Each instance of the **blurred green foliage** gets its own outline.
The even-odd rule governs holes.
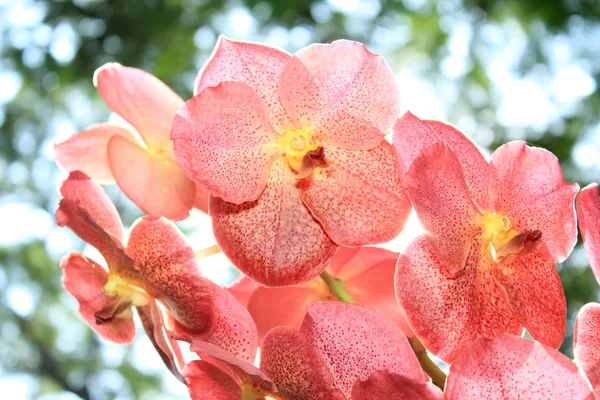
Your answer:
[[[291,52],[309,43],[345,38],[360,40],[384,55],[395,70],[412,68],[412,75],[429,83],[443,105],[449,121],[467,129],[480,143],[493,149],[508,140],[520,138],[553,151],[562,162],[567,179],[583,185],[598,179],[599,160],[577,160],[578,155],[600,155],[599,123],[600,97],[600,2],[593,0],[453,0],[441,1],[415,0],[354,0],[350,1],[274,0],[214,1],[205,0],[61,1],[0,0],[0,174],[0,210],[4,242],[0,242],[0,379],[21,379],[34,397],[70,392],[85,399],[173,397],[159,377],[167,374],[158,366],[152,371],[145,370],[128,347],[115,360],[102,352],[108,351],[77,316],[74,302],[62,292],[58,259],[69,250],[59,244],[72,240],[80,250],[82,243],[52,227],[38,228],[50,222],[57,203],[56,186],[58,172],[50,158],[50,149],[57,135],[81,130],[91,123],[104,121],[109,113],[92,86],[93,71],[105,62],[115,61],[150,71],[166,82],[184,98],[189,98],[197,71],[209,55],[218,34],[240,31],[244,39],[282,44]],[[501,114],[503,87],[491,67],[516,34],[524,48],[517,52],[517,64],[506,67],[517,79],[528,79],[543,86],[550,85],[556,68],[552,55],[565,46],[569,49],[566,62],[580,66],[589,75],[591,89],[568,102],[550,98],[553,107],[539,125],[504,123]],[[560,270],[569,304],[570,324],[582,304],[597,299],[597,285],[580,246]],[[444,67],[456,51],[454,44],[456,25],[469,27],[462,62],[465,67],[456,74]],[[127,226],[140,213],[122,196],[111,189]],[[562,350],[570,355],[571,337],[566,338]],[[15,205],[26,208],[25,214],[12,212]],[[590,150],[576,153],[577,145]],[[489,38],[492,30],[500,39]]]

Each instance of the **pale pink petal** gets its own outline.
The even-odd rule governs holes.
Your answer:
[[[246,276],[242,274],[232,285],[226,288],[227,291],[242,305],[247,308],[250,300],[255,291],[260,287],[263,286],[255,282]]]
[[[585,187],[579,194],[577,198],[577,212],[579,227],[587,254],[589,263],[598,281],[600,282],[600,201],[598,189],[598,185],[594,183]]]
[[[347,400],[346,396],[334,386],[334,379],[323,357],[307,340],[302,333],[287,327],[280,327],[274,329],[267,334],[261,352],[261,369],[272,378],[280,393],[290,400]]]
[[[171,136],[173,140],[176,159],[189,178],[197,183],[212,195],[237,204],[255,200],[260,196],[266,185],[272,165],[281,152],[279,144],[280,136],[275,132],[269,119],[266,107],[258,93],[248,85],[238,82],[224,82],[215,87],[207,88],[187,102],[176,115],[173,125]]]
[[[79,171],[75,171],[70,173],[68,178],[62,184],[60,188],[60,192],[63,197],[71,201],[78,202],[80,207],[86,210],[100,227],[120,241],[122,240],[123,234],[123,228],[121,220],[117,210],[110,198],[102,188],[88,177],[85,173]]]
[[[208,205],[210,194],[202,189],[199,185],[196,184],[195,187],[196,187],[193,207],[201,211],[206,214],[208,214],[209,205],[208,207]]]
[[[522,324],[535,339],[548,346],[558,349],[564,339],[566,327],[566,316],[567,310],[565,296],[561,281],[551,256],[544,245],[539,252],[530,254],[525,256],[511,255],[500,261],[494,271],[494,275],[500,284],[506,289],[511,306],[514,312],[519,318]]]
[[[579,188],[578,184],[568,184],[564,181],[558,158],[545,149],[530,147],[523,141],[515,141],[506,144],[497,149],[492,156],[490,180],[490,200],[495,212],[500,213],[510,218],[514,230],[521,232],[527,230],[539,230],[543,233],[542,242],[546,244],[556,262],[563,262],[568,256],[577,242],[577,233],[574,200]]]
[[[320,282],[311,282],[303,285],[284,287],[276,287],[272,288],[260,287],[253,294],[248,304],[248,309],[257,326],[259,342],[260,343],[267,332],[276,327],[281,326],[287,326],[296,329],[299,327],[306,312],[306,308],[314,302],[331,299],[326,286]]]
[[[195,85],[194,95],[209,87],[216,86],[222,81],[233,81],[246,83],[258,92],[264,101],[268,111],[269,118],[276,128],[283,128],[290,122],[280,100],[278,90],[280,73],[292,55],[282,50],[260,44],[232,40],[221,35],[218,40],[211,57],[200,72]]]
[[[407,111],[395,124],[394,129],[393,144],[400,164],[401,176],[405,175],[413,162],[424,149],[437,142],[445,143],[455,154],[461,165],[467,186],[472,198],[481,210],[489,208],[488,189],[488,164],[483,155],[472,141],[461,132],[452,126],[439,121],[422,120]]]
[[[380,400],[384,399],[389,400],[440,400],[444,397],[442,391],[436,386],[429,382],[416,382],[404,376],[386,371],[376,371],[371,374],[367,380],[357,380],[352,389],[352,400]]]
[[[110,109],[119,115],[134,127],[141,136],[148,147],[152,149],[161,149],[169,153],[172,151],[172,145],[169,139],[169,135],[174,116],[177,111],[183,104],[183,100],[166,85],[157,78],[143,70],[127,67],[114,63],[108,63],[97,69],[94,75],[94,82],[100,94]]]
[[[545,400],[550,399],[591,400],[595,398],[585,379],[579,372],[575,364],[564,355],[553,349],[536,342],[516,336],[500,336],[490,340],[482,339],[473,344],[463,355],[452,364],[446,385],[445,395],[447,400],[490,399],[514,399]]]
[[[594,303],[588,303],[582,307],[578,314],[574,329],[574,339],[573,350],[576,363],[588,379],[596,393],[600,393],[600,304]]]
[[[401,185],[397,161],[391,145],[384,140],[376,148],[361,151],[345,150],[331,146],[325,146],[325,157],[330,166],[326,168],[317,168],[311,176],[299,182],[301,197],[304,203],[323,227],[331,239],[339,245],[346,246],[354,246],[387,242],[396,237],[403,228],[411,209],[411,204],[406,191]]]
[[[183,371],[184,380],[189,389],[190,398],[193,400],[204,400],[208,399],[217,400],[237,400],[241,399],[241,389],[238,383],[228,374],[216,366],[208,362],[199,360],[194,360],[186,365]]]
[[[63,271],[62,283],[64,287],[79,302],[79,313],[93,330],[104,339],[121,344],[131,343],[135,334],[133,319],[114,318],[101,324],[96,323],[95,313],[114,301],[114,297],[108,297],[101,290],[108,280],[108,273],[104,268],[93,261],[78,253],[73,253],[62,259],[60,265]]]
[[[84,130],[73,135],[64,141],[54,145],[54,158],[57,164],[64,170],[69,172],[79,170],[90,176],[96,181],[103,184],[110,184],[115,183],[112,173],[108,164],[107,151],[108,140],[115,135],[119,135],[124,137],[133,142],[137,140],[134,134],[127,129],[109,124],[96,124],[90,126]]]
[[[181,324],[193,333],[200,334],[208,334],[214,330],[217,318],[215,314],[216,304],[213,283],[202,276],[196,261],[195,255],[183,235],[173,223],[163,218],[146,216],[137,220],[131,229],[127,247],[127,253],[135,262],[134,266],[138,273],[143,286],[149,294],[163,303],[171,315]]]
[[[337,250],[337,246],[331,241],[300,200],[295,177],[284,161],[280,159],[273,167],[268,185],[258,200],[240,205],[229,203],[215,197],[210,198],[210,214],[212,218],[214,234],[221,249],[237,268],[256,282],[271,286],[281,286],[297,284],[311,280],[325,268],[325,264]]]
[[[473,342],[480,336],[489,337],[504,333],[520,334],[522,329],[518,319],[511,310],[506,292],[495,280],[491,272],[493,262],[485,249],[481,249],[480,240],[473,241],[473,251],[468,258],[464,269],[454,275],[450,274],[447,267],[440,261],[426,237],[422,236],[411,243],[405,252],[400,255],[396,269],[395,282],[396,297],[412,330],[428,350],[449,364]]]
[[[424,373],[407,339],[393,322],[374,310],[353,304],[337,302],[318,302],[309,307],[300,329],[307,339],[320,353],[333,376],[335,387],[340,389],[348,398],[356,379],[367,379],[373,371],[387,369],[391,372],[398,373],[416,381],[424,381]]]
[[[463,267],[471,249],[472,238],[481,231],[478,220],[481,214],[471,199],[460,162],[450,148],[442,143],[436,143],[426,148],[413,162],[403,181],[403,185],[408,189],[416,214],[427,233],[427,237],[439,258],[452,274],[459,272]]]
[[[185,174],[173,159],[165,154],[152,156],[149,151],[120,136],[114,136],[108,143],[108,156],[109,164],[118,185],[129,199],[149,215],[163,216],[176,221],[189,217],[189,211],[194,205],[196,193],[195,183],[187,178]]]
[[[303,127],[311,132],[317,140],[347,149],[364,150],[377,146],[392,129],[400,111],[400,97],[393,73],[382,57],[369,52],[361,43],[341,40],[328,44],[313,44],[298,51],[285,66],[281,74],[279,90],[283,104],[298,129]]]

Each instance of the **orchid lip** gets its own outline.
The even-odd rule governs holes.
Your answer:
[[[484,239],[489,244],[492,257],[496,262],[500,262],[502,258],[504,258],[512,254],[524,256],[538,251],[542,236],[541,230],[527,230],[520,232],[514,229],[510,218],[501,214],[492,212],[484,212],[480,223],[482,228]]]
[[[303,128],[299,129],[287,129],[283,134],[280,140],[280,145],[282,153],[287,159],[290,168],[297,172],[300,170],[305,156],[310,152],[318,149],[319,147],[313,140],[309,131]]]

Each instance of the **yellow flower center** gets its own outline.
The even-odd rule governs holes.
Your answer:
[[[299,171],[303,160],[305,156],[309,151],[316,150],[319,146],[313,142],[310,133],[305,129],[289,129],[285,131],[280,140],[281,149],[285,157],[287,158],[289,166],[295,171]]]
[[[484,241],[485,244],[491,246],[492,255],[495,260],[498,253],[508,242],[520,233],[513,229],[511,221],[508,217],[489,211],[483,213],[481,223]]]
[[[109,278],[102,290],[108,296],[118,296],[119,299],[126,299],[130,301],[132,306],[146,306],[149,302],[148,294],[142,289],[133,285],[127,280],[114,273],[110,273]]]

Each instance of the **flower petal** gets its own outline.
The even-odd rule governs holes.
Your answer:
[[[280,286],[297,284],[311,280],[325,268],[325,264],[337,250],[337,246],[331,241],[300,200],[296,186],[296,179],[284,160],[279,159],[273,167],[268,185],[258,200],[240,205],[233,204],[211,196],[210,207],[214,234],[221,249],[237,268],[252,279],[265,285]]]
[[[506,289],[511,306],[523,325],[534,338],[544,344],[553,348],[558,349],[564,339],[566,327],[566,301],[560,278],[548,250],[544,247],[537,253],[533,253],[525,256],[511,255],[501,262],[494,270],[494,275],[500,284]]]
[[[149,215],[164,216],[175,221],[187,218],[195,200],[196,191],[194,182],[188,179],[185,174],[172,158],[164,156],[152,156],[148,151],[120,136],[114,136],[108,143],[108,156],[109,164],[118,185],[129,199]]]
[[[173,223],[163,218],[146,216],[137,220],[131,228],[127,249],[127,253],[135,262],[134,266],[141,276],[144,288],[155,298],[161,300],[171,315],[181,324],[193,333],[200,334],[211,333],[216,326],[215,303],[215,294],[212,282],[201,275],[193,250],[189,246],[184,236]]]
[[[574,340],[573,349],[576,363],[584,374],[586,375],[593,388],[594,392],[600,393],[600,304],[594,303],[588,303],[582,307],[578,314],[574,330]]]
[[[308,128],[318,140],[347,149],[358,150],[366,150],[377,146],[391,130],[400,112],[400,97],[393,73],[382,57],[369,52],[361,43],[341,40],[328,44],[314,44],[300,50],[291,58],[282,71],[279,88],[282,102],[296,126]]]
[[[137,141],[136,136],[130,131],[124,128],[108,124],[96,124],[90,126],[84,130],[73,135],[64,141],[54,145],[54,158],[57,164],[64,170],[69,172],[79,170],[90,176],[96,181],[103,184],[110,184],[115,183],[112,173],[108,164],[107,151],[108,142],[112,136],[119,135],[133,142]]]
[[[590,265],[598,281],[600,282],[600,202],[598,185],[594,183],[585,187],[579,194],[577,198],[577,212],[579,227],[582,237]]]
[[[393,143],[400,165],[401,176],[405,175],[413,162],[424,149],[437,142],[443,143],[449,147],[457,157],[461,165],[466,184],[469,190],[471,197],[481,210],[489,208],[488,187],[488,163],[475,144],[464,134],[452,126],[439,121],[422,120],[407,111],[397,122],[394,127]]]
[[[195,195],[193,207],[205,213],[205,214],[209,214],[208,213],[209,206],[208,205],[210,194],[202,189],[199,185],[196,184]]]
[[[583,376],[579,373],[574,363],[564,355],[555,350],[533,341],[516,336],[500,336],[491,340],[482,339],[473,344],[461,357],[452,364],[446,386],[446,399],[451,400],[458,399],[462,400],[487,398],[522,399],[538,400],[555,399],[591,400],[595,398]]]
[[[521,334],[521,325],[509,306],[506,292],[495,280],[490,271],[493,267],[485,251],[481,251],[480,239],[474,240],[471,253],[463,270],[454,275],[450,274],[447,268],[437,256],[426,237],[422,236],[411,243],[404,254],[400,255],[396,269],[395,286],[397,299],[411,328],[429,351],[449,364],[479,336],[492,337],[502,333]]]
[[[190,398],[193,400],[203,400],[207,399],[222,400],[239,400],[242,396],[239,384],[228,374],[216,366],[208,362],[200,360],[194,360],[186,365],[183,372],[185,382],[189,389]]]
[[[238,280],[234,282],[231,286],[225,288],[240,304],[247,308],[250,300],[254,293],[261,285],[255,282],[246,276],[241,274]]]
[[[175,113],[183,104],[183,100],[161,81],[152,75],[142,70],[123,66],[116,63],[108,63],[97,69],[94,75],[94,82],[100,94],[110,109],[119,115],[134,127],[141,136],[148,147],[154,149],[162,149],[170,153],[172,152],[172,145],[169,139],[169,134]]]
[[[104,268],[93,261],[78,253],[72,253],[68,256],[63,258],[60,263],[63,273],[62,281],[64,288],[79,302],[79,312],[83,318],[96,333],[105,339],[116,343],[123,344],[131,343],[135,335],[135,327],[132,319],[126,319],[114,318],[101,324],[97,324],[94,314],[112,302],[114,298],[106,296],[101,290],[108,280],[108,273]]]
[[[281,394],[292,400],[347,400],[346,396],[338,389],[334,387],[334,379],[323,357],[307,340],[302,333],[288,327],[279,327],[270,331],[265,337],[264,343],[261,349],[261,369],[272,378]]]
[[[378,400],[382,399],[393,400],[440,400],[444,397],[442,391],[436,386],[429,382],[416,382],[404,376],[386,371],[375,371],[365,380],[357,380],[352,389],[352,400]]]
[[[189,178],[197,183],[212,195],[237,204],[255,200],[260,196],[268,180],[271,167],[281,152],[279,142],[280,136],[275,132],[269,119],[265,104],[255,90],[246,84],[238,82],[222,82],[216,87],[207,88],[187,102],[177,114],[174,121],[171,136],[173,140],[176,159]]]
[[[577,241],[577,232],[574,205],[574,199],[579,189],[578,184],[568,184],[564,181],[558,158],[545,149],[530,147],[523,141],[514,141],[499,147],[492,156],[490,179],[490,200],[495,211],[507,216],[511,219],[513,229],[521,232],[525,230],[539,230],[543,233],[542,242],[546,244],[556,263],[564,261],[571,252]]]
[[[353,304],[337,302],[319,302],[310,306],[299,330],[304,334],[310,344],[319,351],[333,375],[335,387],[341,390],[348,398],[356,379],[367,379],[373,371],[385,369],[405,376],[416,381],[424,381],[424,374],[414,353],[405,336],[391,321],[376,311]]]
[[[211,57],[200,72],[196,81],[194,94],[198,94],[207,87],[217,86],[222,81],[233,81],[245,83],[257,91],[264,101],[268,111],[269,118],[276,128],[281,128],[289,124],[289,120],[280,100],[278,91],[280,74],[285,65],[291,57],[289,53],[266,45],[232,40],[221,35],[218,40]]]
[[[68,178],[62,184],[60,188],[60,192],[63,197],[71,201],[78,202],[80,207],[86,210],[100,227],[120,241],[122,240],[123,234],[123,228],[121,220],[117,210],[110,198],[102,188],[81,171],[75,171],[70,173]]]
[[[459,160],[449,147],[442,143],[436,143],[426,148],[413,162],[402,183],[408,190],[417,215],[421,223],[427,232],[427,237],[436,253],[451,274],[461,271],[470,252],[472,239],[480,230],[477,220],[480,214],[470,196]]]
[[[401,185],[397,161],[394,155],[392,146],[384,140],[376,147],[367,151],[359,151],[345,150],[331,146],[325,147],[325,158],[333,164],[326,168],[317,168],[311,177],[299,181],[301,199],[322,226],[333,241],[342,246],[354,246],[387,242],[396,237],[403,228],[411,209],[411,204],[406,191]]]

